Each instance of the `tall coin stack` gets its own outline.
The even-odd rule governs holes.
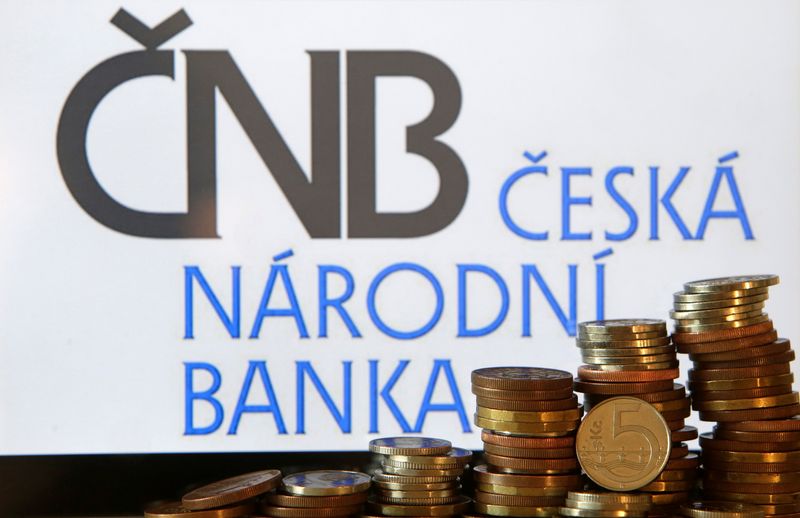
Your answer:
[[[700,441],[704,467],[703,494],[716,500],[757,504],[767,516],[800,513],[800,408],[797,392],[792,391],[793,376],[789,367],[794,355],[788,340],[778,338],[772,322],[763,311],[769,287],[779,282],[777,275],[754,275],[703,280],[686,283],[683,291],[674,295],[675,305],[671,315],[675,320],[673,339],[681,353],[688,353],[695,366],[689,372],[689,382],[694,408],[699,411],[700,420],[718,422],[713,433],[703,434]]]
[[[572,390],[573,376],[567,371],[529,367],[495,367],[472,371],[472,391],[477,397],[476,425],[483,428],[482,437],[487,464],[474,467],[473,480],[475,484],[475,511],[486,515],[520,517],[553,516],[564,503],[568,490],[582,489],[583,484],[575,452],[575,431],[579,425],[583,410]]]
[[[370,452],[383,455],[382,468],[374,473],[372,478],[375,491],[368,504],[369,511],[380,516],[411,517],[437,517],[461,515],[467,510],[471,500],[461,494],[460,479],[473,455],[470,451],[452,447],[451,442],[441,439],[418,437],[379,438],[369,442]]]
[[[665,321],[650,319],[621,319],[586,322],[580,323],[577,341],[585,365],[579,367],[575,390],[584,394],[584,405],[587,411],[600,402],[615,396],[632,396],[651,404],[660,412],[672,432],[670,460],[657,478],[638,490],[651,493],[654,508],[651,515],[687,500],[696,480],[699,459],[696,454],[690,453],[686,441],[697,438],[697,428],[685,425],[684,419],[691,414],[690,401],[682,385],[673,382],[679,375],[676,350],[668,335]]]
[[[261,512],[271,518],[335,518],[362,514],[370,485],[370,476],[360,472],[337,470],[315,470],[289,475],[283,478],[280,491],[266,494],[261,504]]]

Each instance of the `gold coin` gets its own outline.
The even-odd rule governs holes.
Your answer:
[[[598,404],[586,415],[577,432],[576,448],[579,461],[589,478],[602,487],[617,491],[635,490],[647,484],[657,477],[667,464],[671,450],[670,428],[659,412],[651,405],[637,398],[625,396],[606,400]]]
[[[584,518],[617,518],[640,517],[645,516],[648,512],[617,510],[604,510],[582,509],[578,509],[570,507],[558,507],[558,513],[562,516]]]
[[[723,323],[707,324],[685,325],[679,325],[675,326],[675,333],[704,333],[704,332],[721,330],[752,326],[756,324],[768,321],[769,317],[767,314],[763,313],[761,315],[746,319],[727,322]]]
[[[456,477],[462,475],[464,471],[464,467],[460,467],[453,469],[421,469],[398,467],[393,466],[382,463],[382,469],[385,473],[405,476],[410,477]]]
[[[673,294],[673,299],[675,303],[691,303],[715,301],[725,301],[756,296],[768,295],[768,287],[760,288],[733,290],[719,292],[697,293],[683,291]]]
[[[389,455],[441,455],[448,454],[452,447],[450,442],[442,439],[419,437],[390,437],[371,440],[369,444],[369,450],[374,453]]]
[[[773,274],[765,274],[761,275],[752,275],[725,277],[700,280],[684,283],[684,291],[691,293],[722,293],[726,292],[764,288],[778,284],[780,280],[778,276]]]
[[[477,415],[489,419],[497,421],[509,421],[529,423],[542,423],[572,421],[579,419],[583,413],[583,405],[568,410],[554,411],[521,411],[499,410],[477,406]]]
[[[685,397],[681,399],[659,402],[655,402],[649,403],[660,412],[666,412],[680,410],[688,408],[691,406],[691,398]]]
[[[473,470],[473,477],[476,483],[481,484],[489,484],[501,486],[510,486],[524,488],[567,487],[571,488],[582,484],[582,479],[580,475],[575,474],[550,476],[548,475],[520,475],[501,473],[490,471],[488,465],[478,465]]]
[[[604,503],[611,505],[619,503],[642,505],[647,505],[651,504],[652,500],[651,496],[647,494],[635,493],[629,493],[613,492],[613,493],[594,491],[570,491],[568,498],[576,501]]]
[[[317,470],[293,474],[283,478],[283,489],[290,494],[305,496],[325,496],[351,494],[366,491],[370,486],[370,476],[363,473],[351,471],[329,470]]]
[[[733,484],[795,484],[800,483],[800,472],[790,473],[753,473],[705,470],[704,475],[707,479],[729,482]]]
[[[576,509],[593,510],[617,510],[633,512],[644,513],[650,510],[652,506],[650,502],[643,504],[635,504],[618,502],[614,503],[584,501],[567,498],[564,503],[569,507]]]
[[[408,505],[428,505],[432,506],[437,505],[443,505],[458,503],[462,497],[459,495],[443,497],[431,497],[413,498],[409,497],[393,498],[380,493],[373,496],[372,501],[383,504]]]
[[[690,480],[695,481],[698,475],[695,470],[668,470],[662,471],[654,481],[673,481]]]
[[[338,518],[348,516],[359,512],[363,509],[361,504],[357,505],[319,508],[282,507],[262,504],[260,510],[263,513],[273,518]]]
[[[666,321],[658,319],[612,319],[608,320],[589,321],[579,323],[579,332],[588,333],[594,333],[623,334],[666,331]]]
[[[272,490],[279,486],[281,481],[281,472],[277,470],[263,470],[232,477],[209,484],[196,489],[182,496],[182,505],[187,508],[193,510],[207,509],[224,506],[249,499]]]
[[[263,500],[269,505],[280,507],[321,508],[337,507],[357,505],[364,503],[367,499],[367,491],[345,495],[325,496],[302,496],[286,494],[278,492],[271,492],[266,494]]]
[[[575,454],[574,446],[566,448],[517,448],[501,446],[489,443],[484,443],[484,451],[487,453],[510,457],[544,459],[574,458]]]
[[[800,503],[800,493],[783,493],[779,494],[763,493],[743,493],[736,491],[723,491],[715,489],[704,488],[704,493],[708,496],[718,500],[740,502],[752,504],[783,504]]]
[[[427,475],[415,476],[403,476],[395,474],[386,473],[380,470],[373,471],[373,481],[384,483],[405,484],[416,484],[439,483],[453,483],[459,480],[458,475],[452,476],[431,476]]]
[[[192,510],[185,507],[179,502],[168,502],[150,507],[144,513],[144,518],[236,518],[249,514],[255,510],[255,504],[252,502],[246,502],[218,508],[214,509],[198,510]]]
[[[800,463],[800,451],[784,452],[744,452],[717,450],[708,450],[703,452],[703,459],[711,461],[730,462],[761,463]]]
[[[700,411],[715,411],[738,410],[756,408],[767,408],[788,405],[800,401],[800,396],[797,391],[792,393],[774,396],[746,399],[699,401],[693,402],[693,409]]]
[[[665,346],[645,347],[624,347],[620,348],[602,347],[581,347],[581,353],[584,358],[589,357],[613,357],[648,356],[668,354],[676,354],[676,349],[674,345],[663,345]]]
[[[485,418],[475,414],[474,417],[474,424],[479,427],[497,432],[502,432],[522,434],[551,433],[564,435],[569,432],[575,430],[580,422],[576,420],[559,422],[532,423],[522,422],[502,421]]]
[[[479,483],[475,485],[475,489],[483,492],[503,495],[520,496],[565,496],[570,489],[568,486],[542,487],[524,487],[508,486],[492,484],[481,484]]]
[[[668,492],[689,491],[693,489],[695,484],[695,480],[686,480],[682,481],[653,481],[639,489],[642,491],[663,492]]]
[[[472,452],[464,449],[455,447],[446,455],[390,455],[384,460],[391,461],[396,465],[405,464],[423,465],[433,469],[438,469],[437,466],[445,465],[454,466],[462,466],[468,464],[472,457]]]
[[[671,346],[671,338],[667,336],[652,338],[620,340],[605,337],[599,338],[594,336],[589,340],[580,338],[576,340],[576,345],[582,349],[629,349],[634,350],[640,348],[644,348],[667,347]]]
[[[467,510],[471,501],[469,498],[461,496],[456,503],[441,505],[410,505],[388,504],[382,503],[372,500],[368,500],[368,511],[387,516],[415,517],[446,516],[460,515]]]
[[[763,313],[761,309],[745,313],[739,313],[710,318],[699,318],[695,319],[689,318],[676,318],[674,319],[676,326],[684,327],[689,326],[700,325],[723,324],[747,320],[761,316]]]
[[[379,496],[395,499],[418,499],[441,498],[446,498],[459,495],[460,486],[455,488],[440,490],[388,490],[378,488],[377,493]]]
[[[400,483],[394,482],[383,482],[374,477],[373,478],[373,487],[384,490],[403,491],[431,491],[451,489],[460,487],[457,481],[430,483],[408,483],[404,482]],[[401,477],[405,479],[410,477]]]
[[[676,354],[674,350],[666,354],[635,356],[616,356],[612,357],[602,356],[594,356],[582,355],[583,361],[588,364],[601,365],[614,365],[635,364],[656,363],[673,362],[676,358]]]
[[[702,502],[694,502],[681,505],[681,515],[691,518],[763,518],[764,513],[759,508],[738,503],[728,502],[717,502],[706,501]]]
[[[675,492],[673,493],[655,493],[651,494],[654,506],[670,506],[688,501],[689,499],[689,492]]]
[[[626,341],[663,338],[668,336],[666,331],[642,332],[631,332],[631,333],[619,331],[620,332],[596,332],[580,332],[577,339],[583,342],[593,342],[597,341],[601,342],[614,341]]]
[[[538,507],[516,506],[509,506],[489,504],[474,502],[475,511],[484,515],[494,516],[517,517],[523,518],[532,517],[549,518],[558,515],[559,507]]]
[[[493,505],[537,507],[545,507],[556,506],[562,504],[564,500],[563,496],[527,496],[507,495],[481,492],[476,490],[474,500],[478,502]]]
[[[747,305],[765,301],[770,297],[766,291],[763,293],[745,297],[721,299],[722,300],[713,300],[702,302],[674,302],[674,308],[677,311],[699,311]]]
[[[699,391],[716,391],[733,390],[750,389],[771,386],[789,384],[793,383],[794,379],[793,373],[783,374],[735,379],[724,379],[704,381],[689,381],[687,385],[692,392]]]
[[[761,302],[750,304],[711,309],[687,311],[674,310],[670,311],[670,317],[677,320],[688,319],[698,319],[715,318],[730,315],[744,313],[749,313],[753,311],[762,310],[765,304]]]

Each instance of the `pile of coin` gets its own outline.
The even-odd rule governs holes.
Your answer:
[[[283,478],[280,491],[266,494],[261,503],[261,512],[272,518],[329,518],[350,516],[362,513],[370,485],[370,476],[359,472],[335,470],[318,470],[292,474]]]
[[[474,467],[473,480],[475,484],[475,510],[480,513],[495,516],[529,517],[554,515],[563,504],[569,489],[582,489],[583,485],[575,452],[575,431],[579,425],[583,410],[572,390],[572,374],[561,370],[530,367],[495,367],[472,371],[472,391],[477,397],[476,425],[483,428],[482,437],[487,464]]]
[[[559,516],[586,518],[631,518],[648,516],[648,513],[652,506],[651,497],[647,494],[640,494],[616,492],[605,492],[583,491],[581,492],[569,492],[565,505],[558,510]]]
[[[680,376],[675,348],[668,335],[665,321],[653,319],[620,319],[586,322],[580,323],[577,341],[585,365],[579,367],[575,390],[584,394],[584,405],[587,411],[601,402],[617,396],[631,396],[651,404],[663,417],[672,433],[669,460],[662,473],[639,490],[652,493],[653,504],[657,510],[664,511],[664,507],[687,501],[695,483],[699,459],[696,454],[690,453],[686,441],[697,439],[697,428],[685,425],[685,418],[691,414],[691,402],[683,386],[673,381]]]
[[[767,516],[800,513],[800,427],[798,393],[792,391],[793,375],[789,367],[794,355],[788,340],[778,338],[772,322],[763,311],[769,288],[780,280],[774,275],[756,275],[702,280],[685,283],[683,291],[674,295],[675,305],[672,315],[676,322],[673,339],[681,353],[688,353],[695,366],[689,372],[689,382],[694,408],[699,411],[700,420],[718,422],[712,434],[703,434],[700,441],[704,468],[703,488],[705,496],[722,501],[747,503],[759,506]]]
[[[256,498],[277,488],[281,482],[281,472],[277,470],[264,470],[229,478],[200,487],[184,495],[181,502],[170,502],[159,504],[145,510],[144,517],[149,518],[236,518],[251,515],[257,506]]]
[[[373,474],[374,492],[367,507],[372,514],[383,516],[413,517],[434,516],[438,517],[460,515],[468,508],[471,500],[461,494],[460,479],[473,455],[470,451],[452,447],[451,442],[441,439],[418,437],[395,437],[371,440],[369,444],[370,451],[384,456],[381,461],[382,468]]]
[[[763,518],[764,514],[762,510],[756,507],[738,503],[724,502],[702,501],[704,502],[694,502],[681,505],[679,512],[681,516],[688,518]]]

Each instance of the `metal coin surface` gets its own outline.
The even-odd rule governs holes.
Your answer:
[[[641,382],[664,381],[670,381],[680,376],[678,368],[672,368],[660,370],[643,371],[610,372],[599,369],[595,366],[583,365],[578,368],[578,375],[580,380],[614,382]]]
[[[416,464],[429,466],[432,469],[436,469],[440,465],[465,465],[472,459],[472,452],[466,449],[453,447],[447,455],[391,455],[385,460],[390,460],[398,464]]]
[[[677,346],[680,351],[680,344],[692,344],[729,340],[753,336],[769,332],[773,330],[773,324],[771,320],[755,323],[752,325],[728,329],[709,330],[702,332],[697,331],[685,332],[680,332],[676,331],[672,336],[673,341]]]
[[[800,413],[800,404],[795,403],[790,405],[776,407],[741,410],[719,411],[703,411],[699,412],[700,419],[706,421],[717,421],[718,423],[737,422],[759,421],[766,420],[774,420],[796,416]]]
[[[433,516],[450,516],[459,515],[468,509],[471,499],[461,496],[457,502],[451,504],[439,505],[410,505],[388,504],[382,503],[372,500],[368,500],[368,510],[385,516],[420,517],[424,516],[428,517]]]
[[[283,487],[286,492],[293,495],[314,496],[326,496],[358,493],[369,489],[371,480],[369,475],[360,472],[333,470],[317,470],[293,474],[283,478]]]
[[[766,291],[762,293],[744,297],[726,298],[722,299],[693,302],[681,302],[676,300],[673,305],[675,311],[699,311],[713,309],[726,308],[747,305],[765,301],[770,297]]]
[[[512,448],[490,444],[484,444],[484,451],[491,454],[510,457],[541,459],[553,459],[574,457],[575,453],[574,447],[566,448]]]
[[[734,361],[773,355],[791,350],[791,344],[789,340],[785,338],[777,338],[775,340],[762,345],[758,345],[745,348],[728,351],[714,352],[689,353],[689,357],[692,361],[704,363],[708,363]]]
[[[583,483],[581,476],[577,474],[559,475],[520,475],[501,473],[490,471],[487,465],[478,465],[473,470],[473,476],[476,483],[481,484],[488,484],[504,486],[537,488],[550,487],[574,487]]]
[[[790,419],[763,421],[748,421],[724,423],[719,424],[718,428],[722,430],[757,432],[795,432],[800,431],[800,417],[794,417]]]
[[[501,421],[485,418],[475,414],[474,417],[474,424],[478,427],[499,432],[503,432],[523,434],[551,433],[564,435],[578,427],[579,421],[577,420],[558,422],[530,423],[526,422]]]
[[[750,347],[757,347],[764,346],[773,342],[778,339],[778,332],[774,328],[760,334],[729,339],[725,339],[714,341],[683,343],[676,343],[676,348],[679,353],[696,354],[710,354],[727,352],[731,353],[744,350]]]
[[[572,374],[561,370],[533,367],[494,367],[474,370],[471,375],[472,384],[479,386],[489,388],[511,390],[556,390],[571,386],[572,380]]]
[[[756,507],[738,503],[728,502],[703,501],[684,504],[681,507],[681,515],[691,518],[763,518],[764,514],[762,510]]]
[[[661,414],[649,404],[632,397],[619,397],[601,402],[588,413],[578,430],[576,440],[576,451],[581,465],[589,478],[602,487],[616,491],[625,491],[638,489],[655,479],[668,463],[671,446],[671,431]]]
[[[149,508],[144,511],[144,518],[236,518],[250,514],[255,508],[254,502],[247,502],[213,509],[199,510],[194,510],[184,507],[181,502],[176,501],[160,504]]]
[[[768,295],[768,286],[762,288],[758,288],[718,292],[696,293],[685,291],[678,292],[673,294],[673,299],[675,303],[691,303],[715,301],[725,301],[756,296]]]
[[[515,506],[507,506],[488,504],[479,502],[475,502],[474,507],[477,512],[486,515],[493,516],[516,517],[524,518],[533,517],[549,518],[558,515],[559,507],[537,507]]]
[[[553,496],[529,496],[507,495],[487,493],[480,491],[475,491],[475,501],[482,503],[494,505],[514,506],[543,507],[557,506],[563,503],[564,497],[559,495]]]
[[[283,507],[299,507],[304,508],[331,507],[350,506],[362,504],[367,500],[367,492],[362,492],[346,495],[324,496],[302,496],[279,493],[268,493],[264,499],[268,505]]]
[[[581,322],[579,325],[579,332],[588,333],[606,333],[610,334],[619,333],[623,334],[651,332],[666,332],[666,321],[658,319],[612,319],[608,320],[604,320]]]
[[[383,463],[382,466],[382,472],[390,474],[401,475],[407,477],[457,477],[463,474],[464,469],[463,465],[452,469],[423,469],[399,467],[393,466]]]
[[[380,470],[373,471],[373,478],[376,482],[400,484],[450,483],[453,483],[459,480],[459,476],[403,476],[395,474],[386,473]]]
[[[505,486],[493,484],[483,484],[479,483],[475,485],[475,490],[487,493],[515,496],[559,496],[564,497],[570,489],[581,487],[580,483],[573,486],[558,486],[536,487],[527,487]]]
[[[481,438],[484,443],[513,448],[539,449],[560,448],[571,448],[574,450],[575,436],[557,437],[522,437],[496,434],[484,429],[481,434]]]
[[[716,278],[700,280],[684,283],[684,290],[689,293],[715,293],[737,291],[764,288],[778,284],[780,280],[778,275],[770,274],[764,274],[762,275],[751,275],[727,277]]]
[[[519,411],[501,410],[486,408],[478,406],[476,411],[478,416],[497,421],[509,421],[529,423],[542,423],[572,421],[580,418],[583,414],[583,405],[579,405],[578,407],[566,410],[550,411]]]
[[[448,454],[453,445],[448,441],[440,439],[421,437],[392,437],[371,440],[369,446],[369,450],[374,453],[389,455],[435,455]]]
[[[747,399],[764,397],[790,393],[792,392],[792,384],[786,384],[752,389],[729,390],[721,391],[710,391],[706,390],[696,391],[692,394],[692,400],[696,402],[718,400],[726,400]]]
[[[716,391],[739,390],[752,389],[779,385],[792,384],[794,380],[793,374],[781,374],[773,376],[762,376],[747,378],[720,380],[698,381],[689,381],[687,385],[692,392],[703,391]]]
[[[800,401],[798,392],[789,392],[791,393],[779,395],[746,399],[716,400],[695,401],[692,407],[696,410],[703,411],[707,410],[718,411],[737,410],[775,407],[789,405]]]
[[[362,505],[342,506],[338,507],[318,508],[282,507],[262,504],[261,511],[271,518],[335,518],[349,516],[358,513],[362,510]]]
[[[652,501],[651,496],[646,494],[638,493],[630,493],[590,491],[571,491],[568,496],[569,499],[578,502],[588,502],[603,503],[611,505],[619,503],[641,505],[649,505]]]
[[[578,407],[578,400],[576,395],[572,395],[570,398],[551,400],[508,400],[477,397],[476,400],[477,406],[487,408],[502,410],[527,411],[544,411],[565,410]]]
[[[277,470],[263,470],[232,477],[209,484],[196,489],[182,496],[182,505],[191,510],[208,509],[224,506],[249,499],[277,488],[281,482],[281,472]]]
[[[588,394],[607,395],[615,396],[624,395],[644,394],[652,392],[661,392],[671,390],[674,385],[672,379],[666,380],[643,382],[628,383],[616,382],[595,382],[579,379],[574,381],[574,387],[576,391]]]
[[[570,458],[548,459],[516,458],[486,453],[483,455],[488,463],[495,468],[516,469],[523,471],[538,472],[566,472],[578,469],[578,460],[574,457]]]
[[[537,400],[556,400],[568,398],[573,396],[572,387],[568,387],[552,390],[517,390],[495,389],[477,386],[473,384],[471,388],[472,393],[479,397],[507,400],[523,400],[528,401]]]

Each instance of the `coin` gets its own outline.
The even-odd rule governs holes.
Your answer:
[[[482,441],[489,444],[513,448],[570,448],[574,449],[575,440],[574,436],[558,437],[548,437],[544,438],[536,437],[522,437],[496,434],[484,429],[481,434]]]
[[[611,504],[604,502],[583,501],[567,498],[564,503],[570,508],[575,509],[602,511],[612,510],[615,511],[624,511],[643,514],[650,510],[652,506],[651,502],[644,504],[615,503]]]
[[[457,480],[446,482],[427,483],[391,482],[384,482],[373,476],[372,483],[375,488],[394,491],[431,491],[451,489],[460,487]],[[407,479],[411,477],[403,477],[397,476],[403,479]],[[318,498],[322,497],[314,497]]]
[[[456,503],[441,505],[409,505],[387,504],[381,503],[374,500],[368,500],[368,510],[382,515],[389,516],[417,517],[426,516],[449,516],[458,515],[467,510],[471,500],[466,497],[461,497]]]
[[[551,487],[573,487],[582,483],[581,476],[576,474],[552,476],[536,475],[520,475],[491,472],[487,465],[480,465],[473,468],[473,476],[476,483],[518,487],[532,487],[536,488]]]
[[[558,507],[558,513],[562,516],[588,518],[623,518],[637,516],[644,516],[647,512],[634,512],[622,510],[603,510],[579,509],[568,507]]]
[[[791,350],[780,353],[750,358],[745,358],[737,360],[713,362],[714,363],[702,362],[694,362],[695,368],[699,367],[711,369],[721,369],[747,367],[753,367],[778,364],[783,363],[789,363],[795,359],[795,353]]]
[[[644,349],[651,348],[670,348],[674,347],[669,336],[660,336],[653,338],[631,339],[618,339],[614,337],[602,336],[594,336],[576,339],[576,345],[582,349],[600,350],[611,349],[620,349],[628,351],[635,351],[640,348]]]
[[[747,367],[723,369],[689,369],[688,374],[689,380],[694,381],[707,381],[736,380],[744,378],[754,378],[781,375],[790,373],[790,366],[787,364],[779,364],[759,367]]]
[[[695,439],[698,437],[698,431],[696,427],[691,426],[687,426],[677,431],[672,431],[671,436],[672,442],[676,442],[687,441]]]
[[[547,459],[552,459],[573,457],[576,454],[574,448],[512,448],[494,445],[495,444],[484,444],[484,451],[487,453],[503,456],[524,458]]]
[[[691,480],[693,481],[697,479],[698,475],[695,470],[667,470],[663,471],[653,481],[668,481]]]
[[[658,332],[666,332],[666,321],[658,319],[612,319],[608,320],[589,321],[579,323],[579,332],[590,333],[594,332],[611,334],[616,333],[624,334],[629,333]]]
[[[476,396],[504,400],[523,400],[527,401],[538,400],[558,400],[568,398],[573,395],[572,388],[568,387],[552,390],[515,390],[493,389],[472,385],[471,390]]]
[[[529,411],[545,411],[564,410],[578,407],[578,400],[576,394],[569,398],[553,400],[508,400],[476,397],[477,406],[487,408],[502,410]]]
[[[646,382],[631,382],[625,383],[603,382],[592,382],[579,379],[574,381],[574,387],[576,391],[595,395],[613,395],[611,396],[625,395],[644,394],[654,392],[661,392],[671,390],[674,384],[672,380],[665,380]]]
[[[675,325],[675,334],[688,333],[695,333],[700,334],[715,331],[725,331],[738,328],[750,327],[760,323],[771,322],[767,313],[761,313],[760,315],[749,318],[721,323],[705,324],[679,325]]]
[[[771,452],[800,450],[800,441],[788,442],[776,442],[771,437],[763,439],[764,442],[745,442],[741,441],[720,439],[716,438],[710,433],[705,433],[700,435],[700,447],[715,450],[740,451],[765,452]]]
[[[789,340],[785,338],[777,338],[774,340],[766,343],[739,349],[717,352],[712,352],[708,351],[697,353],[689,353],[689,357],[692,361],[704,363],[722,362],[733,361],[772,355],[791,350],[791,345]],[[776,335],[778,331],[773,331]]]
[[[585,354],[581,357],[586,364],[595,365],[628,365],[654,363],[658,363],[671,362],[675,360],[675,352],[674,350],[666,354],[634,356],[589,356]]]
[[[282,507],[262,504],[260,511],[272,518],[334,518],[348,516],[358,513],[362,510],[362,505],[342,506],[338,507],[320,508]]]
[[[678,311],[699,311],[713,309],[724,308],[748,305],[765,301],[770,297],[766,289],[763,293],[742,297],[726,298],[714,300],[691,302],[681,302],[676,300],[673,305],[674,309]]]
[[[380,470],[373,471],[373,480],[378,482],[400,484],[413,484],[436,483],[451,483],[458,480],[458,475],[454,476],[403,476],[394,474],[386,473]]]
[[[714,438],[719,439],[730,440],[742,442],[763,442],[767,440],[777,442],[800,442],[800,431],[758,431],[760,432],[730,430],[716,426],[714,429]]]
[[[683,327],[696,326],[700,325],[704,326],[712,324],[719,324],[737,322],[743,320],[751,320],[754,318],[763,316],[762,308],[756,310],[744,313],[734,313],[716,317],[698,318],[683,318],[678,314],[673,312],[676,327]]]
[[[650,371],[607,372],[588,365],[583,365],[578,368],[578,375],[580,380],[595,381],[620,382],[637,382],[670,381],[680,376],[678,369],[669,369]]]
[[[464,467],[459,466],[459,467],[451,469],[425,469],[398,467],[382,463],[382,468],[383,472],[390,474],[400,475],[408,477],[457,477],[463,473]]]
[[[696,453],[690,453],[682,458],[676,459],[670,459],[664,469],[665,470],[673,470],[694,469],[700,466],[700,459]]]
[[[650,392],[634,395],[638,398],[649,403],[655,403],[681,399],[686,398],[686,393],[683,385],[675,383],[672,389],[670,390],[655,392]],[[584,396],[584,401],[594,404],[614,396],[610,395],[592,394],[586,393]]]
[[[769,332],[773,330],[773,322],[767,319],[766,321],[747,326],[727,329],[714,330],[710,330],[702,332],[676,332],[672,334],[672,339],[680,351],[681,344],[693,344],[720,341],[724,341],[753,336]]]
[[[608,505],[621,504],[648,505],[652,503],[652,499],[650,495],[639,493],[627,493],[613,492],[613,493],[594,491],[572,491],[568,494],[568,498],[576,502],[588,502],[603,503]]]
[[[365,491],[370,487],[370,477],[363,473],[351,471],[329,470],[317,470],[293,474],[283,478],[283,487],[285,491],[293,495],[310,496],[326,496],[350,494]]]
[[[692,400],[696,402],[702,401],[725,400],[747,399],[764,397],[790,393],[792,392],[792,384],[780,385],[748,389],[717,391],[695,391],[692,395]]]
[[[704,459],[703,464],[705,469],[734,472],[735,471],[747,473],[795,473],[800,471],[800,466],[797,462],[787,463],[768,463],[758,462],[754,463],[736,462],[724,462],[709,458],[710,459]]]
[[[762,287],[764,288],[743,289],[717,292],[697,293],[686,291],[677,292],[673,294],[673,299],[675,303],[691,303],[715,301],[726,301],[755,296],[768,295],[768,287]]]
[[[760,376],[756,377],[726,380],[689,381],[687,385],[692,392],[709,391],[744,390],[779,385],[792,384],[794,380],[793,374],[782,374],[773,376]]]
[[[572,421],[580,418],[583,414],[583,404],[577,407],[569,410],[550,411],[515,411],[491,409],[478,406],[476,415],[497,421],[513,421],[523,423],[542,423]]]
[[[555,433],[563,435],[577,428],[579,424],[577,420],[561,422],[554,422],[534,423],[493,420],[474,414],[474,424],[478,427],[499,432],[504,432],[522,434]]]
[[[383,495],[379,493],[373,496],[372,499],[375,502],[384,504],[407,505],[415,505],[413,506],[426,505],[432,506],[435,505],[442,505],[453,504],[459,502],[463,498],[459,495],[443,497],[430,497],[416,498],[406,497],[396,498]]]
[[[477,512],[484,515],[514,517],[537,517],[548,518],[558,515],[559,507],[526,507],[504,506],[475,502],[474,507]]]
[[[502,456],[489,453],[485,453],[484,457],[489,465],[496,469],[511,469],[530,472],[553,473],[560,473],[578,469],[578,462],[575,457],[569,458],[547,459],[522,458]]]
[[[481,484],[479,483],[474,486],[476,490],[490,493],[517,496],[560,496],[563,498],[571,488],[578,487],[582,484],[577,484],[574,486],[559,486],[537,487],[525,487],[507,486],[491,484]]]
[[[798,493],[800,490],[800,483],[789,483],[783,482],[779,484],[752,484],[740,483],[732,484],[727,481],[716,480],[705,477],[703,483],[704,489],[708,489],[713,491],[734,492],[746,494],[775,494]],[[788,503],[787,502],[773,502],[772,503]],[[760,502],[763,503],[769,503],[771,502]]]
[[[684,290],[689,293],[715,293],[726,292],[764,288],[775,285],[779,283],[779,276],[771,274],[766,274],[762,275],[749,275],[706,279],[684,283]]]
[[[695,484],[695,480],[687,480],[683,481],[653,481],[638,489],[642,491],[666,492],[689,491],[693,489]]]
[[[717,426],[721,430],[743,431],[754,432],[795,432],[800,431],[800,418],[794,417],[790,419],[763,421],[749,421],[721,423]]]
[[[272,492],[265,495],[265,500],[269,505],[281,507],[300,507],[304,508],[331,507],[351,506],[361,504],[365,502],[368,494],[364,492],[345,495],[327,496],[302,496]]]
[[[765,306],[764,302],[758,302],[753,304],[701,310],[678,310],[674,309],[670,311],[670,317],[675,320],[699,319],[701,320],[718,318],[733,315],[761,311]]]
[[[800,483],[800,473],[752,473],[706,470],[704,476],[710,480],[715,480],[724,481],[736,484],[742,483],[749,484],[796,484]]]
[[[393,437],[387,438],[373,439],[369,444],[369,450],[374,453],[389,455],[437,455],[446,454],[452,449],[452,444],[448,441],[442,439],[438,439],[421,437]]]
[[[475,491],[475,502],[493,505],[514,506],[545,507],[556,506],[562,504],[564,500],[563,496],[528,496],[506,495],[490,493],[486,493],[481,491]]]
[[[651,402],[650,404],[660,412],[664,413],[665,412],[677,411],[686,409],[690,408],[691,404],[691,398],[685,397],[681,399],[659,402]]]
[[[279,486],[281,482],[281,472],[277,470],[263,470],[232,477],[209,484],[196,489],[182,496],[182,505],[187,508],[193,510],[209,509],[224,506],[249,499],[272,490]]]
[[[734,451],[708,450],[703,452],[703,459],[711,461],[732,462],[757,463],[800,463],[800,451],[780,452],[750,452]]]
[[[472,458],[472,452],[461,448],[453,447],[447,455],[392,455],[384,461],[392,461],[396,467],[402,464],[407,464],[427,466],[420,469],[437,469],[437,466],[445,465],[454,466],[462,466],[467,464]]]
[[[722,502],[702,501],[683,504],[680,510],[682,515],[691,518],[763,518],[763,511],[756,507],[732,502]]]
[[[579,332],[577,339],[582,342],[597,342],[620,341],[633,341],[663,338],[667,337],[666,331],[662,331],[630,333],[621,331],[608,333],[606,332]]]
[[[591,480],[603,487],[618,491],[633,490],[645,485],[654,479],[667,465],[671,446],[669,427],[658,411],[649,404],[632,397],[619,397],[601,402],[588,413],[578,430],[576,440],[576,449],[580,464]]]
[[[699,414],[701,420],[716,421],[720,423],[763,420],[772,420],[790,417],[800,414],[800,404],[794,404],[777,407],[750,409],[744,410],[716,411],[701,411]]]
[[[689,497],[689,492],[676,492],[674,493],[655,493],[651,494],[654,506],[669,506],[682,503],[688,501]],[[652,512],[649,516],[653,516]]]
[[[254,502],[246,502],[218,508],[214,509],[198,510],[193,510],[185,507],[179,502],[168,502],[150,507],[144,511],[144,518],[237,518],[251,513],[255,508]]]
[[[713,354],[718,353],[740,351],[753,347],[758,347],[768,345],[778,339],[778,332],[774,328],[762,333],[750,336],[706,342],[676,343],[676,348],[679,353],[698,354]]]
[[[376,494],[382,497],[394,499],[429,499],[446,498],[456,496],[460,494],[461,485],[458,485],[447,489],[435,490],[396,490],[384,489],[377,486],[375,495]]]
[[[794,493],[785,493],[781,494],[775,493],[744,493],[736,491],[726,491],[708,488],[704,488],[704,493],[713,498],[719,500],[745,502],[752,504],[788,504],[796,502],[800,503],[800,494]]]
[[[694,409],[700,411],[710,410],[715,411],[739,410],[748,409],[778,407],[797,403],[800,399],[797,392],[792,392],[780,395],[747,399],[716,400],[696,401],[692,404]]]
[[[472,385],[495,389],[512,390],[555,390],[570,387],[572,382],[572,374],[561,370],[532,367],[494,367],[474,370],[471,375]]]

